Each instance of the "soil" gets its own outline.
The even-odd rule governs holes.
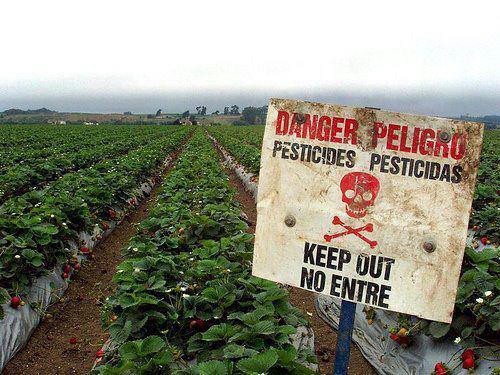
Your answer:
[[[116,266],[121,262],[121,250],[136,232],[135,225],[145,219],[153,206],[161,184],[157,184],[149,196],[142,200],[137,208],[129,213],[110,235],[93,249],[93,259],[84,263],[80,272],[74,275],[73,280],[61,300],[46,311],[51,314],[52,318],[45,318],[37,328],[23,350],[18,353],[7,365],[2,374],[9,375],[88,374],[93,366],[96,352],[100,349],[109,336],[103,331],[101,325],[101,305],[105,298],[113,293],[115,287],[112,281]],[[172,162],[163,171],[164,176],[170,170]],[[71,337],[77,339],[77,344],[70,344]],[[172,156],[174,161],[180,151],[176,151]]]
[[[318,360],[319,369],[321,374],[332,374],[335,349],[337,341],[337,331],[334,330],[320,318],[316,311],[314,301],[317,294],[294,287],[288,287],[290,294],[290,300],[293,305],[301,310],[308,319],[314,332],[315,338],[315,349]],[[257,216],[256,205],[255,201],[251,194],[247,191],[239,178],[231,169],[225,166],[225,170],[229,177],[229,184],[237,190],[236,199],[240,202],[243,211],[248,218],[249,226],[248,233],[254,233]],[[364,357],[356,346],[351,345],[351,350],[348,371],[348,375],[377,375],[376,371]],[[222,160],[224,160],[221,151],[217,150]]]

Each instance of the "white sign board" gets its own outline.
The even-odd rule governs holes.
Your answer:
[[[257,208],[258,212],[253,270],[255,276],[355,302],[444,322],[451,321],[466,239],[468,222],[482,142],[483,125],[447,119],[404,114],[378,110],[277,99],[271,99],[269,107],[262,151]]]

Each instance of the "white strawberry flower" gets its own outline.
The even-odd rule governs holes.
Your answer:
[[[459,337],[457,337],[454,341],[455,344],[459,344],[461,342],[461,338]]]
[[[487,297],[488,297],[492,295],[492,291],[487,291],[483,294]]]
[[[182,298],[185,298],[186,299],[190,297],[190,295],[188,294],[182,294]]]
[[[16,254],[14,258],[16,259],[20,259],[22,257],[20,255]]]
[[[483,298],[477,298],[476,301],[477,303],[482,304],[484,302]]]

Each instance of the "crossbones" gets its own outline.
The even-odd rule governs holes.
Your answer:
[[[324,237],[325,241],[328,242],[335,238],[348,235],[353,234],[364,241],[369,244],[372,249],[377,245],[377,241],[372,241],[360,233],[361,231],[372,232],[373,230],[373,226],[371,223],[367,224],[362,227],[358,228],[353,228],[344,224],[338,216],[334,216],[332,224],[342,226],[346,231],[330,235],[326,234]]]

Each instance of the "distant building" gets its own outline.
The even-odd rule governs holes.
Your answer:
[[[58,125],[65,125],[68,123],[64,120],[47,120],[48,125],[49,124]]]
[[[184,118],[180,119],[180,124],[185,125],[193,125],[193,123],[188,119],[190,118]]]

